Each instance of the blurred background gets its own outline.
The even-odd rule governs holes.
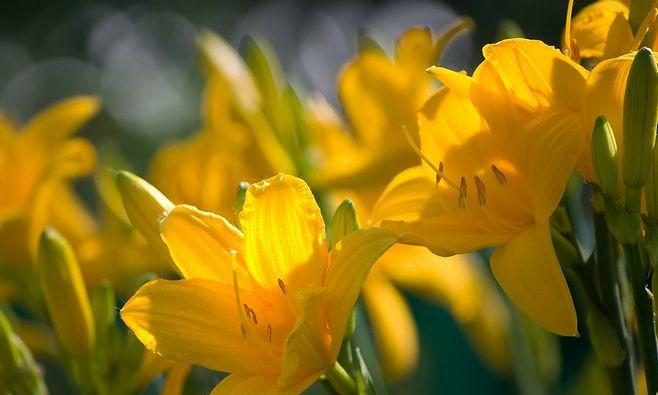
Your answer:
[[[105,101],[103,114],[86,127],[83,134],[99,146],[115,143],[137,172],[143,174],[153,151],[165,142],[190,134],[200,127],[199,106],[203,84],[197,62],[194,34],[202,28],[212,29],[238,47],[243,36],[248,34],[269,43],[277,54],[287,75],[302,92],[322,94],[336,106],[336,78],[343,64],[355,54],[358,32],[365,32],[389,49],[400,32],[409,26],[428,25],[438,32],[460,14],[474,18],[476,29],[472,36],[462,36],[453,42],[440,60],[443,66],[471,71],[481,58],[480,47],[497,39],[502,22],[513,20],[525,35],[557,45],[564,23],[567,1],[539,0],[496,0],[397,1],[320,1],[268,0],[196,2],[192,1],[22,1],[1,1],[0,10],[0,108],[20,122],[28,119],[40,109],[60,98],[81,93],[95,93]],[[410,378],[389,388],[391,394],[437,393],[446,394],[515,394],[520,384],[514,380],[500,378],[483,364],[449,314],[409,295],[414,314],[418,322],[421,340],[420,370]],[[588,368],[587,339],[558,339],[539,333],[540,344],[548,343],[551,347],[536,350],[542,359],[542,380],[550,381],[551,393],[575,393],[579,373]],[[217,379],[207,372],[199,371],[191,379],[199,381]],[[89,196],[90,186],[83,182],[77,187]],[[576,0],[576,10],[588,3]]]

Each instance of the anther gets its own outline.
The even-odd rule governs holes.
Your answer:
[[[438,185],[442,178],[441,174],[443,174],[444,165],[443,162],[439,162],[439,167],[438,165],[439,172],[436,173],[435,180],[436,184]]]
[[[467,188],[466,180],[464,176],[462,176],[460,182],[458,203],[460,208],[464,209],[466,208]]]
[[[245,313],[249,319],[250,318],[256,325],[258,323],[257,320],[256,314],[254,310],[250,308],[247,304],[244,304],[244,307]]]
[[[287,293],[285,284],[281,278],[278,278],[278,284],[283,294],[286,295]]]
[[[486,204],[486,187],[482,180],[476,175],[474,177],[475,186],[476,185],[478,201],[480,205],[482,205]]]
[[[268,324],[267,333],[267,338],[268,342],[272,343],[272,328],[270,324]]]
[[[241,322],[240,329],[241,327],[241,332],[244,339],[247,339],[247,332],[246,327],[243,322],[242,324]]]
[[[498,169],[495,165],[492,165],[491,168],[498,181],[500,185],[503,185],[507,183],[507,181],[506,177],[502,171]]]

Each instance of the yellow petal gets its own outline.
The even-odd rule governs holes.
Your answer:
[[[160,390],[160,395],[182,395],[185,387],[185,383],[189,374],[192,365],[182,364],[178,364],[168,372],[166,380],[161,391]]]
[[[604,49],[602,55],[602,59],[608,59],[625,54],[632,50],[633,32],[631,27],[626,17],[622,14],[618,13],[613,20],[608,33]]]
[[[270,356],[252,342],[246,341],[241,332],[241,322],[236,306],[234,287],[203,279],[178,280],[177,281],[157,280],[147,283],[125,304],[121,311],[121,318],[147,348],[159,355],[182,363],[197,364],[213,370],[260,374],[278,370],[278,358]],[[252,306],[261,305],[256,296],[245,290],[240,290],[241,301]]]
[[[470,93],[472,78],[464,73],[451,70],[446,68],[433,66],[428,69],[427,71],[445,86],[454,92],[462,96],[468,96]]]
[[[75,96],[58,102],[44,110],[31,120],[24,130],[25,135],[47,146],[63,139],[74,133],[85,123],[99,111],[102,102],[96,97],[92,96]]]
[[[233,285],[233,271],[239,265],[241,269],[244,269],[242,252],[243,248],[243,236],[241,232],[222,217],[214,214],[201,211],[192,206],[184,205],[178,205],[161,221],[161,235],[169,250],[176,267],[185,278],[202,278],[216,281],[229,285]],[[238,274],[244,279],[248,278],[245,270],[238,270]],[[245,281],[241,281],[239,286],[249,286]]]
[[[315,379],[309,380],[291,385],[286,387],[281,387],[277,385],[277,376],[246,376],[233,373],[221,381],[213,390],[210,395],[298,395],[312,384]]]
[[[510,39],[486,46],[482,49],[486,60],[474,71],[473,77],[475,81],[472,91],[472,99],[479,111],[490,125],[493,131],[500,134],[515,133],[520,122],[541,112],[556,106],[578,112],[582,106],[587,71],[554,48],[536,40],[518,39]]]
[[[132,382],[131,389],[136,392],[143,389],[147,386],[158,376],[164,372],[171,369],[177,365],[176,362],[163,358],[151,352],[145,352],[137,369],[132,378]]]
[[[329,326],[334,338],[334,355],[337,355],[347,322],[356,302],[365,279],[371,267],[381,255],[399,240],[399,235],[384,229],[376,228],[358,230],[350,234],[335,245],[330,254],[330,261],[324,283],[328,293],[327,300],[327,314],[329,321]]]
[[[56,147],[52,161],[52,166],[51,171],[53,176],[70,178],[81,177],[89,174],[94,171],[97,165],[97,157],[95,148],[88,140],[80,138],[74,138],[66,141]]]
[[[397,381],[411,374],[417,366],[419,349],[417,329],[409,307],[401,294],[381,274],[377,275],[374,268],[363,287],[363,297],[376,344],[380,363],[387,381]]]
[[[623,163],[623,109],[627,78],[633,58],[633,54],[603,61],[594,67],[587,81],[587,91],[584,110],[585,114],[585,128],[588,132],[588,140],[578,165],[585,176],[589,181],[596,180],[591,160],[591,149],[590,145],[591,135],[596,118],[602,115],[609,121],[615,134],[618,150],[618,160],[619,164]]]
[[[626,19],[628,15],[628,7],[622,2],[615,0],[599,0],[583,8],[572,20],[572,38],[576,40],[580,54],[584,58],[595,57],[600,58],[603,54],[604,49],[607,41],[610,38],[609,33],[614,20],[621,13],[621,18]]]
[[[258,283],[269,289],[278,289],[280,280],[284,282],[286,287],[295,292],[303,286],[320,283],[326,266],[327,256],[327,245],[324,222],[319,209],[309,188],[303,180],[289,175],[280,174],[250,186],[247,191],[243,209],[240,214],[240,220],[245,236],[245,253],[247,268]]]
[[[515,238],[505,245],[497,249],[490,259],[491,267],[495,277],[503,289],[510,298],[526,315],[549,331],[565,336],[574,336],[578,335],[577,318],[571,295],[553,248],[548,223],[529,230]]]

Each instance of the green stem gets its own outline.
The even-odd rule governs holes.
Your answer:
[[[648,393],[653,394],[658,393],[658,347],[656,341],[656,333],[655,320],[653,308],[653,296],[648,287],[648,283],[646,255],[638,243],[633,244],[624,244],[624,252],[626,256],[629,268],[632,292],[635,305],[635,312],[638,331],[638,341],[644,369]]]
[[[336,361],[325,373],[326,378],[336,392],[341,395],[352,395],[357,394],[358,391],[355,382],[345,369]]]
[[[620,289],[618,279],[618,273],[612,248],[614,241],[607,227],[603,213],[595,213],[594,219],[596,243],[596,258],[599,270],[598,275],[601,293],[601,304],[605,313],[613,324],[625,355],[623,363],[618,367],[607,367],[614,395],[636,394],[634,374],[633,352],[631,338],[624,317],[621,301]]]

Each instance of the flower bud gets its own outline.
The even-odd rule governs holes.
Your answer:
[[[91,306],[96,330],[97,344],[106,347],[110,328],[115,322],[116,310],[115,312],[116,302],[114,292],[110,284],[106,282],[102,282],[93,293],[91,297]]]
[[[619,181],[617,171],[617,147],[614,133],[610,124],[602,115],[596,119],[593,131],[591,144],[592,158],[596,176],[604,194],[609,197],[619,200],[620,192]]]
[[[656,127],[658,112],[658,77],[655,60],[652,51],[647,48],[643,48],[637,52],[632,63],[626,85],[623,114],[624,157],[623,170],[623,177],[626,188],[626,208],[632,212],[640,212],[641,191],[645,184],[652,166],[656,132]]]
[[[355,209],[354,203],[349,199],[345,199],[336,210],[331,220],[330,229],[331,244],[332,246],[349,234],[359,229],[360,227],[359,221]]]
[[[119,171],[116,177],[116,181],[123,203],[125,211],[132,224],[158,253],[164,259],[171,262],[171,258],[167,247],[162,240],[160,236],[160,221],[167,213],[173,209],[175,205],[169,200],[158,190],[146,181],[135,175],[129,172],[123,171]]]
[[[95,329],[90,305],[81,272],[75,255],[70,245],[56,230],[47,227],[41,234],[38,251],[37,264],[37,271],[49,314],[53,323],[58,338],[68,352],[75,356],[81,357],[87,355],[95,345]]]
[[[48,393],[42,375],[41,371],[29,350],[19,337],[14,333],[8,320],[0,309],[0,362],[0,392],[10,394],[23,394],[44,395]]]

